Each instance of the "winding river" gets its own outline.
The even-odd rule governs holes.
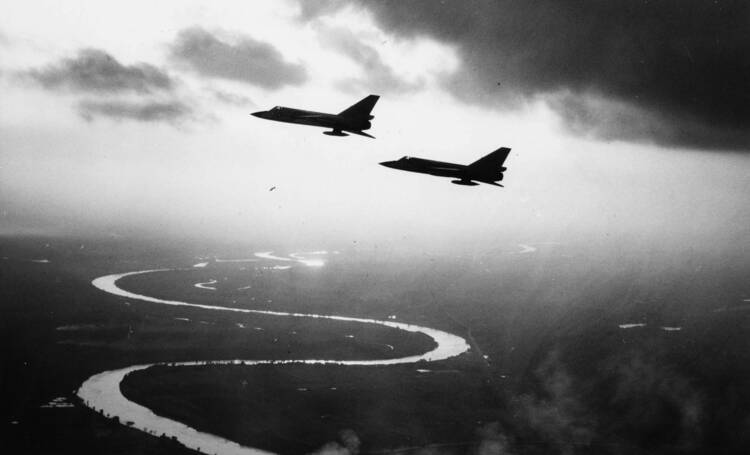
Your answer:
[[[461,355],[469,350],[469,345],[464,338],[439,330],[401,322],[341,316],[249,309],[192,303],[175,300],[167,300],[131,292],[119,287],[117,282],[124,277],[187,269],[155,269],[102,276],[92,281],[93,286],[105,292],[130,299],[164,305],[190,307],[213,311],[245,313],[297,318],[315,318],[378,325],[426,335],[434,341],[435,348],[422,354],[398,358],[375,360],[341,360],[319,359],[279,360],[250,360],[236,359],[205,361],[167,362],[169,366],[226,365],[295,364],[381,366],[415,363],[421,361],[438,361]],[[271,453],[257,448],[242,446],[235,442],[209,433],[199,431],[184,424],[155,414],[149,409],[129,400],[121,393],[120,384],[128,373],[148,368],[162,363],[136,365],[103,372],[90,377],[82,384],[77,393],[85,405],[112,417],[117,417],[121,423],[151,434],[175,439],[187,447],[207,454],[228,455],[232,454],[257,455]],[[259,253],[258,257],[275,260],[280,258],[267,253]],[[304,262],[301,258],[293,257],[294,261]]]

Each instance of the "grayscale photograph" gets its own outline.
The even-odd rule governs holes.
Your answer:
[[[731,0],[130,0],[0,0],[0,440],[1,454],[40,455],[739,455],[750,452],[750,4]]]

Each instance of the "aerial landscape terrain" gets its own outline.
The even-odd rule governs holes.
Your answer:
[[[349,431],[362,452],[445,450],[495,444],[520,453],[547,453],[552,450],[599,453],[701,453],[707,448],[740,454],[747,445],[748,413],[748,304],[742,278],[749,272],[741,254],[691,250],[683,264],[674,263],[674,252],[648,253],[647,263],[630,262],[645,251],[603,253],[608,248],[574,243],[508,244],[492,251],[409,257],[352,249],[290,254],[247,251],[243,258],[181,250],[184,246],[133,245],[126,241],[5,237],[2,244],[3,364],[4,421],[9,433],[6,445],[39,453],[143,450],[144,454],[189,451],[173,441],[145,436],[84,405],[76,391],[88,377],[105,370],[147,363],[160,365],[126,375],[121,387],[124,396],[164,416],[245,445],[279,453],[311,452],[328,444],[346,445]],[[222,312],[190,307],[174,307],[108,295],[90,285],[92,280],[108,272],[166,268],[168,270],[122,278],[121,287],[137,294],[204,305],[345,316],[407,322],[450,332],[467,339],[471,348],[459,357],[433,362],[377,366],[319,365],[210,365],[212,361],[227,359],[357,359],[370,360],[409,357],[435,348],[427,336],[353,322]],[[194,366],[171,365],[183,361],[208,362]]]

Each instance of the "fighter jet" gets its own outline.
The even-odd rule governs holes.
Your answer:
[[[511,149],[502,147],[468,165],[464,165],[430,160],[405,156],[398,160],[382,162],[380,164],[387,167],[407,171],[428,174],[438,176],[456,178],[451,182],[459,185],[474,186],[479,185],[475,181],[497,186],[504,186],[497,183],[503,179],[503,172],[508,169],[502,166]]]
[[[350,133],[375,138],[369,134],[362,131],[371,128],[371,121],[374,117],[370,113],[378,100],[379,95],[370,95],[338,114],[330,114],[278,106],[266,111],[261,111],[250,114],[256,117],[282,122],[308,125],[326,128],[331,128],[331,131],[326,131],[322,134],[333,136],[346,136]]]

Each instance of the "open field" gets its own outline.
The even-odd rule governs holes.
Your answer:
[[[750,271],[741,253],[685,252],[617,249],[603,255],[601,245],[514,244],[493,251],[460,255],[405,255],[346,251],[328,257],[321,267],[272,268],[285,261],[213,262],[201,267],[207,249],[113,241],[84,241],[76,239],[4,238],[1,245],[2,361],[3,424],[11,436],[2,443],[13,450],[31,453],[162,453],[187,449],[115,423],[80,404],[73,392],[94,373],[141,363],[228,359],[384,359],[419,354],[432,348],[428,338],[387,328],[343,322],[210,312],[195,308],[163,306],[109,295],[90,286],[91,279],[105,274],[155,268],[187,269],[124,278],[120,285],[131,292],[203,304],[396,320],[449,331],[470,340],[472,351],[457,358],[436,363],[381,367],[278,365],[255,366],[155,367],[127,376],[122,393],[159,414],[254,447],[286,453],[311,452],[327,443],[350,444],[355,433],[363,453],[427,447],[446,453],[467,453],[482,447],[502,447],[511,453],[744,453],[750,432],[750,364],[748,291],[744,279]],[[214,256],[228,258],[227,251],[216,247]],[[252,256],[253,248],[232,257]]]

